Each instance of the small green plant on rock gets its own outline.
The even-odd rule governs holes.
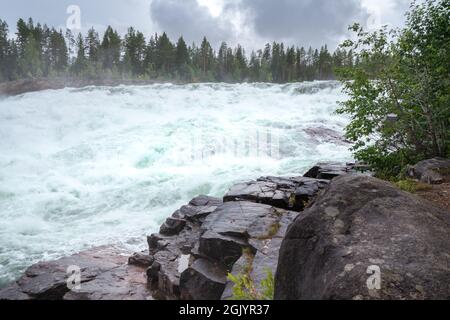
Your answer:
[[[395,183],[396,186],[400,189],[407,192],[414,193],[420,191],[425,191],[433,188],[432,187],[432,186],[410,179],[405,179],[407,180],[401,180]]]
[[[235,276],[231,274],[228,275],[228,279],[234,283],[232,300],[274,300],[274,277],[272,271],[267,268],[266,273],[267,277],[263,280],[262,280],[258,289],[253,280],[249,274],[242,274]]]

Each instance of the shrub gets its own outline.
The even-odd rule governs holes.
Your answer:
[[[346,137],[354,143],[353,150],[357,159],[371,165],[379,176],[399,176],[406,165],[428,158],[437,157],[448,157],[450,148],[450,46],[448,22],[450,18],[450,0],[431,0],[421,4],[413,3],[407,17],[406,27],[401,30],[388,30],[384,28],[372,33],[365,32],[361,26],[356,24],[351,28],[357,35],[357,41],[347,40],[342,46],[355,52],[357,62],[355,66],[337,70],[338,75],[344,84],[344,91],[349,95],[349,99],[342,103],[338,113],[351,115],[351,122],[346,131]]]
[[[233,296],[231,300],[274,300],[274,277],[272,271],[267,268],[266,273],[267,277],[260,282],[259,289],[249,274],[241,274],[237,276],[230,274],[228,275],[228,279],[234,283],[233,292]]]
[[[407,192],[414,193],[419,191],[423,191],[428,190],[432,188],[432,186],[427,184],[421,183],[414,180],[408,179],[404,180],[400,180],[394,184],[400,189]]]

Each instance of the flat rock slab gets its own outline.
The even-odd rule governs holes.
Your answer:
[[[181,276],[181,288],[182,298],[189,299],[205,298],[214,300],[230,298],[233,285],[227,278],[227,274],[231,272],[235,275],[239,275],[242,269],[252,269],[251,276],[257,286],[261,281],[267,277],[267,270],[275,273],[278,262],[278,251],[283,237],[288,227],[292,223],[299,213],[285,210],[267,205],[246,201],[237,201],[235,202],[226,202],[210,215],[207,218],[202,226],[202,232],[200,238],[197,258],[194,262]],[[251,256],[251,262],[241,262],[246,256]],[[204,287],[211,288],[207,296],[204,295]],[[202,284],[202,286],[194,286],[195,283]],[[201,268],[196,264],[201,261]]]
[[[328,185],[329,181],[321,179],[316,179],[304,177],[262,177],[256,181],[252,181],[245,183],[235,184],[224,197],[224,202],[241,201],[250,201],[268,205],[286,210],[297,211],[302,211],[308,203],[316,196],[319,191],[323,189]]]
[[[25,299],[48,300],[61,300],[66,298],[75,299],[116,299],[120,300],[125,299],[142,298],[133,292],[139,292],[151,298],[150,292],[146,291],[145,281],[128,282],[128,278],[142,278],[143,268],[127,266],[128,254],[121,249],[106,246],[91,249],[77,254],[54,261],[38,263],[28,268],[23,276],[8,287],[0,291],[0,300],[20,300]],[[68,285],[70,274],[67,269],[73,266],[78,267],[80,271],[81,289],[77,292],[70,292]],[[116,276],[121,272],[128,276]],[[108,296],[100,292],[109,292]]]
[[[355,163],[346,163],[346,164],[338,162],[323,162],[317,164],[306,173],[305,173],[304,177],[319,179],[332,180],[337,177],[350,174],[363,173],[363,171],[367,175],[372,175],[368,166],[362,165]]]
[[[148,288],[147,279],[145,275],[145,268],[127,265],[123,265],[121,266],[100,274],[94,279],[86,283],[82,284],[81,289],[70,291],[64,295],[64,300],[148,300],[153,300],[153,299]]]

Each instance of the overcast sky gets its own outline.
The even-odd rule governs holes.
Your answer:
[[[190,42],[199,42],[205,35],[217,49],[221,41],[226,41],[233,45],[240,43],[249,50],[259,48],[269,41],[284,41],[290,44],[309,46],[319,46],[325,43],[334,48],[341,40],[345,39],[348,25],[358,21],[371,28],[382,25],[402,26],[404,22],[404,13],[408,9],[410,0],[32,0],[1,0],[0,9],[0,19],[6,20],[14,33],[17,19],[32,17],[37,21],[64,29],[69,16],[66,12],[69,5],[78,5],[81,10],[82,32],[92,26],[102,32],[110,24],[121,33],[125,33],[128,26],[132,25],[147,35],[157,32],[166,31],[173,40],[182,35]]]

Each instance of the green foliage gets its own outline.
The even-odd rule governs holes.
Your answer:
[[[258,287],[251,278],[249,274],[243,274],[236,276],[229,274],[228,279],[234,283],[233,292],[233,296],[231,300],[274,300],[274,277],[272,271],[267,268],[266,273],[267,277],[261,281],[258,289]]]
[[[423,4],[413,4],[407,16],[406,27],[402,30],[388,30],[384,28],[372,33],[365,32],[357,23],[351,28],[357,35],[357,41],[348,40],[341,46],[350,52],[354,52],[355,58],[359,63],[351,67],[345,67],[338,70],[339,77],[344,83],[345,92],[349,95],[349,99],[342,103],[338,113],[351,115],[351,122],[347,129],[347,138],[355,143],[353,148],[356,158],[373,166],[378,175],[382,177],[399,176],[405,166],[423,159],[438,156],[449,157],[450,143],[450,85],[449,81],[450,63],[450,29],[449,25],[450,15],[450,0],[430,0]]]
[[[433,187],[430,185],[421,183],[414,180],[408,179],[404,180],[400,180],[394,184],[400,189],[407,192],[414,193],[419,191],[423,191],[431,189]]]

